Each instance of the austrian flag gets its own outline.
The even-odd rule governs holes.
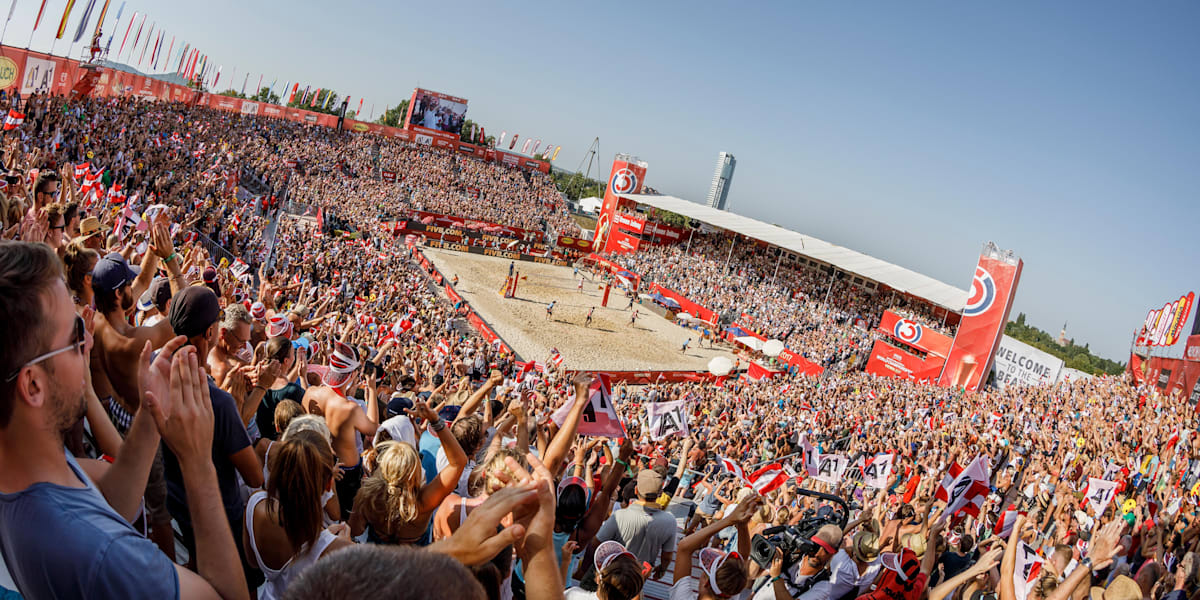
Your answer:
[[[4,120],[3,130],[7,131],[19,127],[23,122],[25,118],[25,114],[17,111],[14,109],[10,109]]]

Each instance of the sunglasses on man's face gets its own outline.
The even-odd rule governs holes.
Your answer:
[[[31,367],[37,364],[73,349],[77,349],[82,356],[84,346],[86,342],[86,330],[83,318],[77,315],[75,319],[73,336],[70,344],[61,348],[45,353],[34,358],[25,363],[9,375],[5,380],[6,383],[13,380],[26,368]]]

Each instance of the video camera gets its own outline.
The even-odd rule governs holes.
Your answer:
[[[815,554],[820,550],[820,546],[811,540],[822,526],[832,524],[844,529],[848,521],[851,506],[838,496],[801,488],[796,491],[801,495],[809,496],[832,502],[838,505],[840,510],[831,511],[834,515],[821,515],[819,510],[817,515],[805,518],[795,525],[786,525],[767,528],[760,534],[754,535],[751,541],[750,558],[765,569],[769,569],[777,548],[782,551],[785,571],[803,557]]]

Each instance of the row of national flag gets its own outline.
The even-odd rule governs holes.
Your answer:
[[[526,138],[524,143],[521,148],[520,153],[525,154],[538,155],[539,149],[543,147],[541,138],[534,139]],[[561,146],[556,146],[547,142],[541,155],[552,161],[555,160],[561,150]],[[520,137],[519,134],[514,134],[510,140],[508,147],[509,150],[514,150]],[[504,141],[507,136],[507,131],[502,131],[501,135],[496,141],[496,147],[503,148]]]
[[[141,68],[146,65],[151,72],[170,69],[188,81],[197,81],[207,88],[216,89],[221,83],[223,66],[214,65],[207,54],[182,39],[176,47],[177,36],[169,33],[152,21],[146,29],[147,14],[135,11],[128,20],[115,55],[106,56],[112,62],[123,62]],[[55,41],[65,38],[72,13],[80,16],[71,43],[79,43],[90,29],[93,37],[106,54],[111,53],[113,42],[119,32],[126,2],[121,0],[107,39],[102,45],[99,39],[113,0],[67,0],[55,33]],[[298,106],[330,110],[336,106],[337,97],[331,90],[307,86],[301,91],[298,83],[285,82],[278,104],[290,105],[298,99]],[[541,155],[554,161],[562,147],[546,143],[543,150],[542,140],[526,138],[520,152],[524,154]],[[474,129],[463,133],[466,140],[480,144],[488,144],[484,127],[474,124]],[[38,30],[45,15],[47,0],[40,1],[31,36]],[[264,75],[260,74],[257,85],[251,89],[251,96],[257,96],[263,89]],[[359,121],[363,119],[364,98],[360,97],[354,115]],[[239,93],[244,96],[251,77],[250,73],[245,73]],[[12,19],[19,0],[11,0],[6,23]],[[273,79],[267,91],[266,98],[272,98],[278,79]],[[502,132],[494,146],[502,148],[508,132]],[[520,136],[514,133],[507,147],[513,151]],[[236,72],[236,67],[226,78],[232,90]],[[373,104],[367,119],[375,118]],[[352,105],[346,97],[347,109]]]

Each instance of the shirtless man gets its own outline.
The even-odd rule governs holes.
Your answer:
[[[323,385],[310,387],[306,392],[302,403],[307,413],[324,416],[331,433],[334,452],[341,465],[342,477],[335,483],[343,520],[349,518],[353,502],[363,479],[362,460],[362,434],[372,439],[378,429],[379,417],[375,386],[369,383],[366,387],[366,411],[352,398],[359,382],[360,364],[355,348],[341,342],[336,342],[330,360],[329,369],[323,381]]]
[[[255,362],[253,350],[249,344],[253,319],[242,304],[231,304],[225,308],[223,317],[220,323],[217,343],[211,348],[207,360],[208,368],[215,381],[220,382],[220,387],[231,394],[238,406],[242,422],[249,427],[252,440],[258,436],[257,423],[253,418],[266,392],[266,383],[273,381],[278,372],[278,361]]]
[[[135,283],[145,275],[153,276],[155,262],[162,259],[170,274],[170,285],[174,294],[184,284],[179,262],[164,227],[155,226],[152,232],[153,246],[142,266],[141,272],[134,271],[120,254],[112,253],[98,261],[92,275],[92,286],[96,305],[103,318],[95,320],[95,339],[90,366],[94,390],[123,436],[129,430],[140,403],[140,393],[138,373],[139,358],[147,340],[157,350],[175,336],[170,323],[165,319],[152,326],[134,327],[125,319],[126,312],[135,304]],[[151,537],[168,556],[174,557],[174,539],[166,504],[167,492],[161,453],[155,458],[145,496],[152,529]]]

